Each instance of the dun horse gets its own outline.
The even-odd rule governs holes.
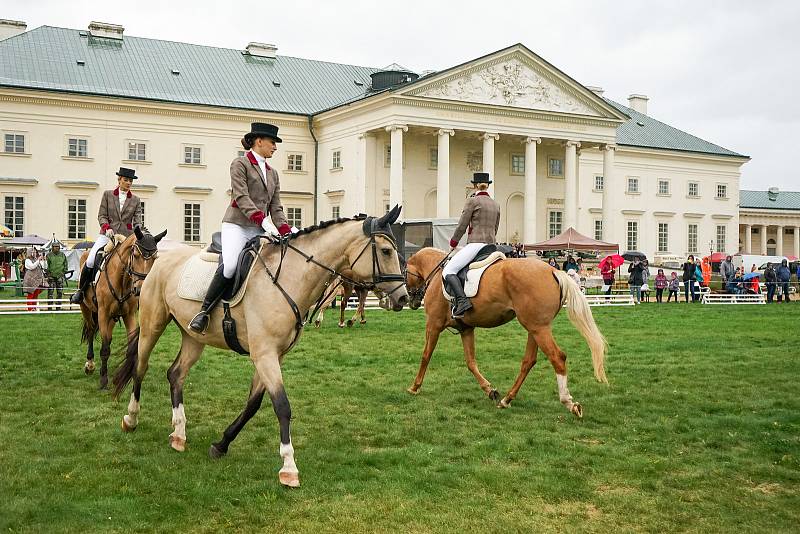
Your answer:
[[[366,300],[369,291],[367,287],[353,284],[352,282],[346,279],[341,279],[339,283],[339,291],[335,291],[324,301],[314,322],[315,328],[319,328],[324,318],[324,312],[329,309],[337,296],[341,296],[340,311],[340,318],[338,324],[339,328],[351,327],[358,318],[360,324],[366,324],[365,309]],[[348,301],[354,292],[357,296],[358,302],[356,310],[352,318],[345,321],[345,315]]]
[[[418,308],[424,295],[426,322],[425,344],[418,374],[408,391],[416,395],[421,388],[427,367],[441,332],[448,327],[460,329],[466,364],[485,393],[501,407],[509,407],[537,359],[537,350],[541,349],[550,361],[555,371],[561,404],[578,417],[582,417],[582,406],[573,400],[567,385],[566,355],[556,343],[552,335],[551,324],[565,303],[571,322],[580,332],[590,347],[595,377],[602,382],[607,382],[604,367],[606,342],[596,325],[585,297],[575,283],[562,271],[554,270],[543,262],[536,259],[507,259],[492,265],[484,272],[477,295],[472,299],[473,309],[467,312],[460,323],[451,318],[449,305],[442,292],[441,268],[446,255],[442,250],[425,248],[413,255],[407,263],[407,286],[411,298],[410,308]],[[476,361],[474,339],[474,328],[494,328],[510,321],[515,317],[528,332],[527,345],[519,374],[510,391],[501,400],[496,389],[479,371]]]
[[[86,292],[80,306],[83,319],[82,341],[87,343],[87,360],[84,366],[85,374],[91,374],[95,371],[94,354],[94,339],[99,329],[102,341],[101,348],[100,389],[106,389],[108,381],[107,366],[115,323],[121,318],[129,336],[134,332],[136,324],[136,311],[138,307],[138,294],[142,281],[150,270],[156,258],[157,252],[157,244],[166,234],[166,230],[157,236],[153,236],[136,227],[134,233],[116,244],[106,259],[95,287],[90,287]],[[79,261],[82,269],[90,252],[86,250]]]
[[[286,486],[299,486],[299,473],[295,463],[290,431],[291,409],[284,387],[281,369],[282,358],[292,347],[302,331],[304,318],[329,284],[346,269],[352,274],[354,281],[372,285],[388,294],[394,311],[400,311],[408,299],[390,226],[399,215],[400,207],[379,218],[333,221],[303,230],[282,245],[263,245],[258,254],[241,303],[229,310],[238,324],[239,342],[248,351],[255,368],[248,399],[242,412],[225,431],[221,439],[210,446],[209,455],[216,459],[227,453],[230,444],[260,407],[265,392],[269,395],[280,426],[280,454],[284,463],[279,472],[279,481]],[[183,385],[190,368],[198,361],[206,344],[228,349],[221,326],[223,313],[219,306],[211,314],[210,326],[204,335],[188,331],[186,326],[197,312],[198,304],[179,297],[176,291],[184,264],[196,251],[175,250],[163,254],[143,284],[141,297],[140,328],[129,342],[126,358],[114,375],[115,396],[119,395],[129,381],[133,379],[133,391],[122,424],[123,431],[133,431],[139,423],[141,387],[153,348],[169,322],[174,320],[181,330],[182,346],[167,374],[170,383],[173,410],[170,446],[183,452],[186,441],[186,419],[183,401]]]

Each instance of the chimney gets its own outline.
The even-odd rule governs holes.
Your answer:
[[[276,45],[256,42],[250,42],[246,48],[246,53],[252,56],[262,57],[269,58],[276,58],[277,49]]]
[[[597,96],[602,97],[604,92],[603,88],[596,86],[586,86],[587,90],[588,89],[597,95]]]
[[[124,27],[119,25],[101,22],[92,21],[88,27],[89,32],[92,37],[97,37],[101,38],[122,40],[123,38]]]
[[[647,115],[647,103],[649,99],[646,95],[635,94],[631,94],[628,98],[629,107],[638,112],[642,114]]]
[[[0,41],[20,34],[26,32],[27,25],[25,22],[13,20],[0,19]]]

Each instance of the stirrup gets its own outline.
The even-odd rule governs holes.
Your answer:
[[[79,290],[74,293],[70,298],[70,303],[73,304],[80,304],[83,300],[83,291],[79,289]]]
[[[210,323],[210,319],[208,311],[204,310],[199,311],[190,322],[188,326],[189,330],[199,334],[204,335],[206,332]],[[202,322],[204,326],[199,330],[194,328],[195,321]]]

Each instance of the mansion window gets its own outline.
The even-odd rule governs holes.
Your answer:
[[[86,199],[80,199],[70,198],[68,201],[68,219],[67,223],[68,231],[68,239],[85,239],[86,235],[86,220],[87,210]]]
[[[670,188],[669,186],[670,184],[668,180],[659,180],[658,183],[658,194],[661,195],[669,195],[670,193]]]
[[[594,239],[600,241],[603,239],[603,221],[598,219],[594,221]]]
[[[638,250],[638,221],[627,221],[627,250]]]
[[[202,161],[202,154],[201,147],[197,146],[184,146],[184,152],[183,163],[190,165],[200,165]]]
[[[550,211],[548,218],[548,238],[554,237],[560,234],[562,230],[563,212],[559,211]]]
[[[720,199],[724,199],[728,198],[727,193],[727,185],[725,184],[717,184],[717,187],[716,198]]]
[[[669,223],[658,223],[658,252],[664,253],[669,251],[669,247]]]
[[[726,246],[726,225],[717,225],[716,228],[717,251],[721,252],[725,252]]]
[[[335,205],[333,206],[332,207],[332,219],[336,219],[340,218],[340,207],[339,205]]]
[[[334,150],[332,153],[332,159],[331,168],[333,169],[337,169],[337,170],[342,168],[341,159],[341,151],[339,150]]]
[[[131,161],[146,161],[146,143],[142,142],[130,141],[128,144],[128,155],[127,159]]]
[[[627,182],[627,193],[639,193],[639,177],[628,177]]]
[[[198,203],[184,203],[184,242],[200,242],[200,236],[201,214],[200,209],[201,205]]]
[[[5,196],[4,201],[4,214],[3,223],[12,233],[14,237],[22,237],[24,228],[24,197],[20,196]]]
[[[697,182],[689,182],[688,185],[688,196],[691,197],[699,197],[699,183]]]
[[[4,136],[5,141],[4,146],[4,151],[7,153],[18,153],[20,154],[25,153],[25,136],[22,134],[6,133]]]
[[[296,171],[298,172],[303,171],[303,154],[297,153],[287,153],[287,171]]]
[[[688,224],[688,234],[687,238],[688,248],[687,253],[697,253],[698,239],[698,224]]]
[[[548,158],[548,176],[553,177],[563,177],[563,160],[558,158]]]
[[[429,147],[429,169],[438,169],[438,147]]]
[[[603,191],[604,187],[604,177],[601,175],[595,175],[594,187],[594,191]]]
[[[303,228],[302,217],[302,208],[296,207],[290,207],[286,209],[287,222],[289,226],[294,227],[299,229]]]
[[[67,156],[72,157],[84,158],[88,157],[88,140],[80,138],[68,138],[68,151]]]
[[[524,154],[511,154],[511,175],[524,175],[525,171],[525,158]]]

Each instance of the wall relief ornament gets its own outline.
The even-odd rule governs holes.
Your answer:
[[[596,116],[600,114],[539,74],[534,70],[517,59],[510,59],[419,93],[419,96],[524,108]]]
[[[469,170],[473,172],[479,172],[483,170],[483,153],[479,151],[467,151],[466,164]]]

